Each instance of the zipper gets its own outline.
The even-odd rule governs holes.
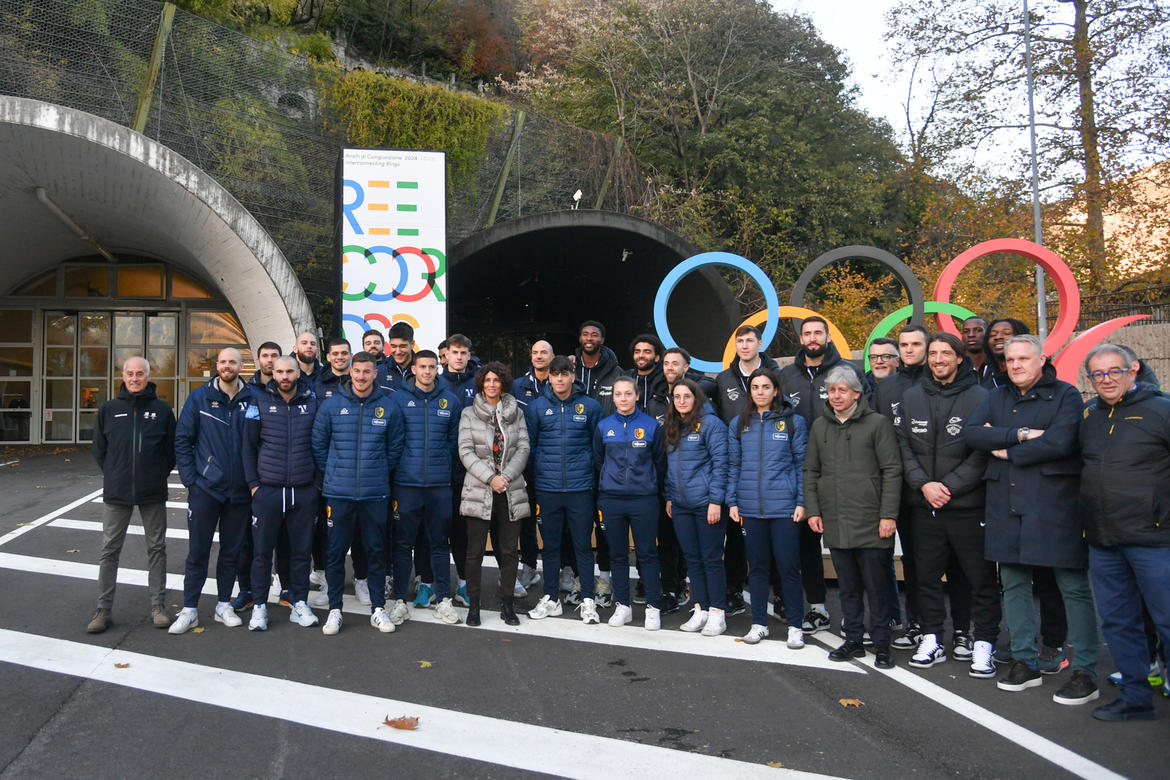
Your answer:
[[[357,461],[355,464],[355,500],[360,500],[361,496],[360,489],[360,461],[362,449],[361,445],[365,402],[364,399],[359,402],[359,413],[357,417],[358,428],[357,445],[356,451]]]
[[[424,471],[423,480],[425,486],[429,486],[429,482],[428,478],[429,474],[429,398],[424,396],[424,454]]]
[[[286,403],[286,440],[291,448],[292,443],[291,404]],[[289,457],[285,457],[286,477],[284,484],[291,484],[291,465]]]
[[[561,400],[561,427],[562,449],[562,490],[567,491],[567,469],[566,462],[568,451],[567,432],[565,418],[565,402]]]
[[[759,443],[759,460],[757,486],[759,507],[762,517],[765,513],[764,508],[763,483],[764,461],[764,424],[765,414],[760,414],[760,428],[758,433]]]
[[[141,452],[141,439],[139,430],[138,413],[138,399],[134,398],[131,403],[132,415],[132,446],[131,469],[131,488],[132,496],[136,501],[138,497],[136,475],[136,468],[138,456]]]

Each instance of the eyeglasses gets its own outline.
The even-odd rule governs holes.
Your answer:
[[[891,361],[897,359],[898,355],[884,354],[876,354],[872,353],[868,355],[868,357],[871,363],[881,361]]]
[[[1122,376],[1133,370],[1129,368],[1115,368],[1107,371],[1098,371],[1088,373],[1088,377],[1092,383],[1098,383],[1102,382],[1107,378],[1113,381],[1119,381]]]

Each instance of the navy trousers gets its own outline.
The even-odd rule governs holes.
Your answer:
[[[281,576],[281,586],[290,591],[292,604],[307,600],[313,543],[316,525],[318,491],[314,486],[292,487],[280,487],[261,485],[253,495],[251,539],[255,551],[251,572],[252,592],[255,603],[264,604],[268,598],[273,552],[282,536],[287,537],[289,549],[289,571]]]
[[[630,606],[628,541],[632,530],[639,570],[646,595],[646,604],[659,609],[661,595],[660,572],[657,543],[658,515],[658,496],[619,497],[601,494],[598,505],[611,553],[610,558],[615,602]]]
[[[398,509],[397,520],[394,532],[393,565],[394,598],[405,600],[408,592],[414,543],[421,530],[425,532],[430,551],[430,561],[436,594],[439,599],[451,597],[449,540],[451,531],[451,488],[447,485],[435,487],[418,487],[395,485],[394,492]]]
[[[567,522],[570,527],[570,540],[575,552],[583,597],[594,597],[594,559],[591,538],[596,516],[592,490],[566,493],[538,492],[536,506],[542,541],[543,579],[544,593],[554,600],[559,599],[559,579],[562,562],[563,530]]]
[[[802,624],[802,588],[801,524],[794,522],[790,516],[779,518],[742,518],[749,566],[749,583],[753,625],[767,625],[767,612],[771,565],[775,563],[781,581],[781,592],[788,626],[800,628]]]
[[[713,525],[707,523],[707,505],[697,508],[688,508],[672,503],[672,518],[676,536],[685,558],[687,570],[690,574],[692,601],[705,610],[711,608],[726,609],[726,575],[723,558],[726,521],[721,513],[720,521]]]
[[[358,502],[330,497],[327,501],[326,511],[328,531],[328,560],[326,572],[330,610],[342,608],[345,577],[345,557],[353,542],[356,532],[360,536],[368,557],[368,576],[375,584],[384,583],[386,554],[383,546],[387,513],[387,500]],[[371,587],[369,591],[371,600],[371,612],[385,605],[385,587]]]
[[[213,537],[218,527],[220,537],[216,571],[218,602],[230,601],[235,583],[238,559],[250,516],[250,504],[219,500],[197,486],[190,486],[188,493],[188,517],[189,549],[185,567],[184,590],[184,607],[196,608],[208,574],[209,560]]]

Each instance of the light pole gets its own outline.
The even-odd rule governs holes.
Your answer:
[[[1030,42],[1030,16],[1028,8],[1028,0],[1023,0],[1024,33],[1028,115],[1030,138],[1031,180],[1034,232],[1034,243],[1043,244],[1041,210],[1039,192],[1036,134],[1033,91],[1033,69]],[[1045,339],[1047,334],[1046,287],[1044,269],[1037,265],[1035,272],[1037,295],[1037,331],[1040,338]]]

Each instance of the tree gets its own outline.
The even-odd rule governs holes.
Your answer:
[[[1132,3],[1121,0],[1033,0],[1031,14],[1039,156],[1047,196],[1072,199],[1084,214],[1080,244],[1068,259],[1081,266],[1090,289],[1099,289],[1109,281],[1109,256],[1103,216],[1111,202],[1128,196],[1120,182],[1126,174],[1165,157],[1170,145],[1170,9],[1165,2]],[[910,71],[913,81],[929,90],[925,109],[908,117],[912,151],[936,162],[987,145],[1009,143],[1027,129],[1024,53],[1024,22],[1020,0],[904,0],[890,12],[888,41],[897,62]]]

